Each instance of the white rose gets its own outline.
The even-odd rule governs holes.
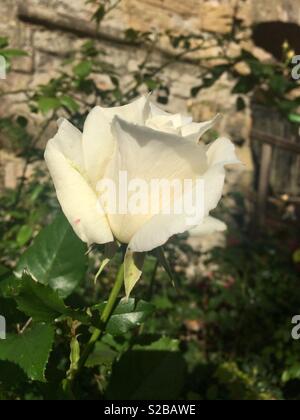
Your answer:
[[[103,207],[99,212],[99,199],[96,185],[104,178],[113,178],[120,171],[127,171],[131,178],[137,178],[149,181],[153,179],[204,179],[204,214],[191,231],[195,234],[205,234],[226,229],[223,223],[209,216],[210,211],[216,207],[222,195],[225,177],[225,165],[239,162],[236,157],[234,145],[227,138],[219,138],[208,147],[199,142],[200,137],[215,124],[216,119],[202,123],[193,123],[191,118],[166,113],[150,102],[148,98],[142,97],[131,104],[115,108],[94,108],[87,117],[82,133],[66,120],[60,121],[58,133],[47,144],[45,158],[56,189],[58,199],[67,218],[80,239],[89,244],[95,243],[102,244],[116,240],[128,244],[131,252],[149,251],[164,244],[171,236],[191,229],[185,214],[178,215],[154,214],[150,213],[136,216],[131,214],[108,214]]]

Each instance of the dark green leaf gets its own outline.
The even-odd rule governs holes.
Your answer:
[[[81,79],[85,79],[86,78],[91,74],[93,66],[91,62],[89,61],[83,61],[74,68],[74,74]]]
[[[114,311],[107,325],[106,330],[109,334],[114,335],[122,335],[134,328],[142,324],[153,311],[154,307],[149,303],[142,301],[136,303],[135,299],[122,299],[117,306]],[[104,309],[105,303],[98,305],[94,308],[101,313]],[[97,313],[97,316],[93,318],[97,321],[100,317]]]
[[[6,37],[0,37],[0,48],[3,49],[1,48],[5,48],[9,45],[8,41],[8,38]]]
[[[45,114],[49,113],[50,111],[54,111],[60,108],[61,104],[59,99],[55,98],[47,97],[41,97],[38,101],[38,107],[41,112]]]
[[[237,109],[237,111],[242,111],[246,108],[246,104],[244,99],[240,96],[237,99],[236,105]]]
[[[79,107],[78,103],[71,97],[69,96],[63,96],[59,98],[61,105],[62,105],[68,109],[70,111],[74,113],[78,111]]]
[[[256,80],[254,79],[250,76],[244,76],[240,78],[233,89],[232,93],[237,94],[246,94],[253,90],[256,84]]]
[[[128,41],[133,42],[137,41],[139,37],[140,34],[141,33],[131,28],[130,28],[125,31],[125,37]]]
[[[51,326],[43,324],[34,324],[31,329],[26,331],[22,334],[16,335],[8,335],[8,337],[0,342],[0,360],[13,362],[21,367],[30,379],[43,382],[45,381],[45,371],[54,340],[54,330]]]
[[[64,304],[63,300],[59,297],[57,292],[52,289],[48,286],[45,286],[36,282],[28,275],[24,274],[22,279],[20,280],[21,284],[21,289],[19,295],[16,299],[18,305],[18,309],[38,322],[51,322],[62,315],[67,313],[67,308]]]
[[[248,63],[254,76],[260,79],[269,78],[273,76],[274,74],[274,65],[268,64],[263,63],[256,59],[252,59],[248,61]]]
[[[27,242],[31,239],[33,232],[31,227],[27,225],[23,225],[25,226],[22,226],[18,233],[17,238],[17,242],[20,247],[24,246]]]
[[[101,24],[100,23],[103,19],[105,15],[105,9],[104,5],[100,5],[96,11],[93,16],[93,20],[95,20],[97,24]]]
[[[229,64],[221,64],[223,65],[218,65],[213,67],[212,72],[213,76],[215,80],[215,81],[220,78],[223,74],[229,70],[230,66]]]
[[[50,323],[62,316],[69,317],[74,319],[87,321],[87,318],[82,313],[73,310],[67,307],[64,302],[59,296],[57,292],[52,289],[48,286],[43,285],[34,281],[28,274],[25,273],[20,281],[21,285],[19,293],[16,299],[18,305],[18,309],[38,322],[45,322]]]
[[[191,95],[192,97],[196,97],[198,94],[204,87],[203,85],[198,85],[200,86],[193,87],[191,90]]]
[[[7,298],[12,298],[18,295],[20,288],[20,280],[13,275],[14,274],[8,273],[3,275],[0,278],[0,296]]]
[[[3,49],[5,50],[0,50],[0,55],[8,59],[12,58],[19,57],[27,56],[28,54],[24,51],[16,49]]]
[[[139,350],[132,350],[125,353],[117,363],[113,366],[112,375],[107,391],[107,398],[114,400],[118,399],[123,400],[171,400],[179,398],[184,385],[186,369],[185,362],[181,354],[177,351]]]
[[[86,367],[92,367],[104,365],[111,365],[116,358],[118,354],[117,352],[112,349],[106,344],[102,342],[97,342],[94,350],[87,360]]]
[[[269,84],[274,93],[278,95],[283,95],[289,88],[290,84],[289,80],[285,77],[281,75],[276,75],[272,76],[269,82]],[[294,85],[293,83],[292,86]]]
[[[36,238],[32,246],[23,254],[15,271],[16,275],[21,278],[25,269],[29,272],[36,281],[45,285],[49,285],[52,289],[57,290],[61,297],[65,297],[71,294],[79,284],[84,277],[87,264],[86,245],[78,239],[70,225],[63,215],[59,215],[52,224],[46,227]]]

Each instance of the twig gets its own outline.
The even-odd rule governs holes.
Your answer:
[[[29,318],[25,325],[23,327],[19,332],[19,334],[23,334],[26,330],[31,324],[33,320],[32,318]]]

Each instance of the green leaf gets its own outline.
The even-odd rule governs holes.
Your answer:
[[[9,45],[8,38],[6,37],[0,37],[0,48],[3,49],[1,48],[5,48]]]
[[[28,274],[24,274],[22,279],[20,281],[21,285],[21,289],[18,297],[15,298],[18,305],[18,309],[38,322],[46,322],[51,323],[62,315],[67,313],[67,308],[57,292],[52,289],[48,286],[45,286],[34,281]]]
[[[92,19],[95,20],[98,25],[100,24],[104,17],[106,12],[105,9],[104,5],[100,5],[94,14]]]
[[[146,85],[150,91],[152,91],[158,88],[159,86],[159,82],[153,79],[146,79],[145,82]]]
[[[153,297],[152,301],[155,306],[158,310],[166,310],[171,309],[173,308],[173,304],[169,298],[167,297],[169,296],[160,295],[156,295],[158,296]]]
[[[273,75],[269,81],[269,85],[276,95],[283,95],[288,89],[290,85],[290,83],[288,79],[281,75],[275,74],[277,75]]]
[[[300,124],[300,115],[298,114],[292,113],[288,115],[288,118],[290,122]]]
[[[6,49],[2,50],[1,48],[0,53],[0,55],[8,59],[18,57],[23,57],[29,55],[24,51],[16,49]]]
[[[84,61],[74,67],[74,74],[81,79],[85,79],[86,78],[91,74],[93,67],[92,63],[89,61]]]
[[[178,352],[179,350],[179,341],[175,339],[173,339],[169,337],[163,337],[158,340],[153,342],[147,346],[135,345],[133,349],[136,350],[148,350],[163,351],[167,351]]]
[[[7,298],[13,298],[18,295],[20,288],[20,280],[10,273],[8,273],[3,275],[0,278],[0,296]]]
[[[269,78],[273,77],[275,69],[274,65],[262,63],[262,62],[255,58],[249,60],[248,63],[254,76],[257,78]]]
[[[232,93],[237,94],[246,94],[253,90],[256,85],[257,82],[256,81],[252,76],[242,76],[238,81],[233,89]]]
[[[246,108],[246,104],[244,99],[240,96],[237,99],[236,105],[237,109],[237,111],[242,111]]]
[[[140,350],[130,350],[123,355],[119,361],[114,364],[111,379],[107,391],[106,399],[117,400],[115,399],[126,400],[174,400],[179,398],[185,382],[186,367],[184,359],[180,352],[174,351]]]
[[[106,332],[114,336],[123,335],[132,329],[140,325],[153,313],[154,309],[153,305],[144,301],[140,301],[136,303],[135,299],[125,299],[127,298],[121,300],[115,309],[106,327]],[[105,303],[100,304],[93,308],[101,313],[105,307]],[[97,319],[101,318],[97,313]]]
[[[54,330],[52,326],[41,324],[34,324],[31,329],[26,331],[22,334],[16,335],[10,335],[4,340],[0,341],[0,360],[13,362],[22,368],[28,377],[32,380],[43,382],[45,381],[45,371],[54,340]]]
[[[23,225],[25,226],[22,226],[18,233],[17,238],[17,242],[20,247],[24,246],[27,242],[31,239],[33,232],[31,227],[27,225]]]
[[[300,379],[300,363],[296,364],[290,368],[284,371],[282,375],[282,381],[285,383],[295,379]]]
[[[61,107],[61,103],[59,99],[51,97],[41,97],[38,101],[38,107],[41,112],[45,114],[49,113],[50,111],[54,111],[60,108]]]
[[[70,317],[77,320],[87,321],[87,316],[80,312],[67,307],[64,302],[59,296],[57,292],[52,289],[48,286],[43,285],[34,281],[28,274],[24,273],[23,277],[19,281],[21,285],[19,293],[15,299],[18,305],[18,309],[38,322],[45,322],[50,323],[62,317]]]
[[[114,361],[118,355],[118,353],[112,349],[111,348],[111,347],[106,344],[102,342],[97,342],[94,350],[90,356],[89,357],[86,363],[86,367],[91,368],[97,366],[106,365],[110,366]]]
[[[45,285],[49,285],[53,289],[58,291],[60,297],[67,297],[74,291],[84,277],[87,265],[86,245],[78,239],[69,223],[63,215],[59,215],[52,224],[43,229],[40,234],[36,237],[32,246],[24,253],[19,262],[15,271],[16,274],[20,279],[26,269],[36,281]]]
[[[138,39],[141,33],[140,32],[135,30],[131,28],[130,28],[125,31],[125,36],[126,40],[127,40],[131,42],[136,42]]]
[[[300,264],[300,249],[296,250],[293,254],[293,260],[295,264]]]
[[[201,90],[202,90],[204,86],[202,84],[197,86],[196,86],[191,89],[191,95],[194,99],[198,94]]]
[[[65,107],[70,111],[74,113],[78,111],[79,110],[79,106],[78,104],[72,97],[68,96],[63,96],[59,98],[61,105]]]

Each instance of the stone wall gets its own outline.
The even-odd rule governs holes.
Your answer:
[[[85,0],[29,0],[25,1],[9,0],[0,0],[0,35],[8,35],[14,47],[26,49],[29,56],[16,60],[13,70],[6,81],[0,81],[0,91],[15,92],[0,99],[0,114],[16,112],[27,113],[26,100],[26,91],[44,83],[57,73],[66,52],[78,48],[88,37],[96,37],[95,27],[90,21],[93,6],[87,5]],[[160,30],[170,29],[174,32],[183,33],[201,33],[205,31],[217,31],[225,34],[231,27],[232,17],[236,14],[250,23],[272,20],[292,21],[300,24],[300,6],[293,0],[239,0],[239,9],[236,13],[237,0],[122,0],[119,8],[112,12],[102,25],[98,38],[99,45],[107,51],[107,60],[112,62],[126,74],[129,69],[134,69],[145,53],[142,48],[131,47],[121,42],[123,30],[129,27],[139,30]],[[249,147],[249,132],[251,128],[250,112],[236,113],[235,98],[229,94],[231,83],[223,77],[214,89],[205,91],[195,100],[190,99],[190,89],[199,83],[199,70],[193,59],[198,58],[193,56],[188,60],[176,63],[161,76],[171,85],[171,99],[167,108],[171,111],[191,112],[196,120],[207,119],[217,112],[222,112],[225,117],[218,130],[231,136],[236,142],[241,143],[245,139],[244,146],[240,148],[239,153],[247,168],[245,178],[247,183],[252,169],[252,165]],[[2,168],[2,185],[4,175],[5,183],[10,186],[14,185],[19,172],[20,161],[16,161],[14,171],[10,160],[6,170]],[[157,52],[156,61],[163,60],[167,49],[166,45],[162,39]],[[33,129],[41,123],[38,115],[32,122]],[[55,128],[51,126],[45,136],[50,137]],[[3,167],[8,159],[6,155],[0,159]],[[233,178],[240,180],[240,172],[235,172]],[[102,79],[98,83],[106,83]],[[2,138],[2,147],[5,142]]]

